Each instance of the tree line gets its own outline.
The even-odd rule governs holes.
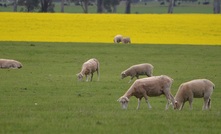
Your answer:
[[[43,12],[53,12],[54,10],[53,0],[14,0],[13,5],[13,11],[16,12],[17,10],[17,6],[20,5],[25,6],[27,12],[29,12],[33,11],[37,8],[41,9],[38,11]],[[104,13],[105,9],[107,12],[111,12],[115,13],[118,6],[121,0],[96,0],[96,2],[94,1],[96,3],[97,9],[97,13]],[[92,0],[72,0],[72,2],[74,2],[79,4],[82,8],[84,13],[88,13],[88,6],[90,5],[91,1]],[[213,10],[214,14],[216,14],[220,13],[220,2],[221,0],[213,0]],[[130,14],[131,12],[131,6],[132,0],[125,0],[125,12],[126,14]],[[175,0],[167,0],[168,3],[169,1],[168,12],[169,13],[173,13],[173,9],[175,4]],[[61,0],[61,12],[64,12],[65,0]],[[70,0],[67,1],[70,2],[71,2]]]

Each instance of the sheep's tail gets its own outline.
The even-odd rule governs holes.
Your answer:
[[[211,107],[211,99],[209,97],[208,106],[209,110]]]

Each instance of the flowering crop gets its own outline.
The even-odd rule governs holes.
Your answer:
[[[196,44],[217,45],[221,45],[221,15],[205,14],[129,14],[81,14],[41,13],[0,13],[1,18],[0,21],[0,41],[30,41],[53,42],[94,42],[109,43],[113,42],[113,38],[116,34],[120,34],[131,37],[132,43],[151,44]]]

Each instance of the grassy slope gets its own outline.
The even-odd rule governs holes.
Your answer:
[[[145,3],[131,4],[131,13],[155,13],[159,14],[163,13],[167,13],[168,7],[168,3],[165,4],[167,5],[160,5],[159,2],[158,2],[152,1],[154,2],[147,2],[146,6]],[[212,3],[212,1],[210,5],[204,5],[200,4],[199,6],[198,2],[192,3],[184,2],[180,4],[182,5],[178,5],[174,7],[174,13],[204,13],[208,14],[209,13],[213,13]],[[75,6],[74,3],[71,3],[71,6],[65,6],[64,11],[64,12],[69,13],[83,13],[82,7],[80,6]],[[117,7],[117,13],[125,13],[125,4],[124,2],[120,2],[122,3],[118,6]],[[12,12],[13,10],[13,6],[8,6],[7,8],[3,7],[0,7],[0,12]],[[95,5],[93,6],[89,6],[88,8],[88,12],[91,13],[96,13],[97,11],[97,6]],[[54,7],[55,12],[60,12],[61,10],[61,6],[59,2],[55,2],[55,9]],[[18,12],[22,12],[25,10],[24,7],[20,6],[18,6],[17,10]],[[39,9],[35,10],[38,11]]]
[[[21,70],[0,70],[1,75],[0,80],[0,133],[75,133],[160,133],[177,133],[181,134],[188,133],[200,134],[205,133],[219,133],[221,124],[220,112],[221,110],[220,98],[221,92],[219,91],[220,83],[220,68],[221,46],[201,46],[157,45],[135,45],[95,44],[73,43],[48,43],[0,42],[1,58],[9,58],[16,59],[22,62],[24,66]],[[120,80],[120,72],[133,64],[148,62],[154,64],[154,75],[158,75],[165,74],[170,76],[174,79],[174,83],[172,87],[172,93],[175,94],[179,85],[183,82],[197,78],[207,78],[211,80],[216,84],[216,88],[212,96],[212,109],[209,111],[201,111],[203,99],[195,99],[193,105],[193,110],[190,112],[187,102],[183,111],[175,111],[171,109],[164,111],[166,101],[164,96],[148,98],[153,107],[150,111],[143,100],[139,111],[136,110],[137,100],[133,97],[131,98],[128,110],[122,110],[117,100],[129,87],[132,84],[128,84],[129,78]],[[92,57],[96,57],[100,61],[101,67],[101,75],[99,83],[96,81],[97,77],[95,73],[93,82],[78,82],[75,75],[80,71],[83,62]]]

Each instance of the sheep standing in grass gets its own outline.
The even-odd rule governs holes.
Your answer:
[[[144,97],[149,108],[151,108],[151,106],[148,100],[148,96],[152,97],[153,96],[159,96],[163,94],[164,94],[167,100],[166,109],[170,108],[169,107],[169,103],[170,105],[171,101],[174,106],[174,98],[170,92],[171,84],[172,86],[173,79],[165,75],[160,75],[162,76],[156,76],[140,79],[139,79],[135,81],[124,95],[117,100],[122,104],[122,108],[125,109],[127,109],[127,104],[128,106],[129,98],[132,96],[136,96],[134,97],[138,98],[138,104],[137,109],[139,109],[141,100]]]
[[[215,87],[215,86],[210,80],[204,79],[197,79],[195,80],[194,80],[181,84],[175,96],[175,107],[173,108],[177,109],[182,110],[183,107],[186,101],[189,101],[190,107],[191,110],[192,108],[192,104],[193,98],[203,98],[204,100],[203,110],[210,108],[211,104],[211,100],[210,96],[212,95],[213,90]]]
[[[86,81],[88,81],[88,75],[91,75],[90,81],[92,81],[93,75],[93,73],[97,71],[98,79],[99,82],[99,61],[97,59],[93,58],[87,61],[82,65],[82,69],[80,73],[77,74],[78,80],[82,81],[80,80],[82,80],[84,75],[86,76]]]
[[[18,69],[22,68],[22,64],[18,61],[10,59],[0,59],[0,68],[5,69]]]
[[[119,34],[115,36],[114,39],[114,43],[118,43],[122,42],[123,36]]]
[[[151,64],[147,63],[142,63],[144,64],[140,64],[134,65],[125,70],[121,73],[121,77],[122,79],[128,76],[131,76],[131,78],[129,82],[129,84],[136,75],[137,79],[139,79],[139,75],[148,75],[146,76],[151,77],[153,72],[153,68],[154,68]]]
[[[122,39],[122,43],[127,44],[127,43],[131,43],[131,41],[130,37],[123,37]]]

